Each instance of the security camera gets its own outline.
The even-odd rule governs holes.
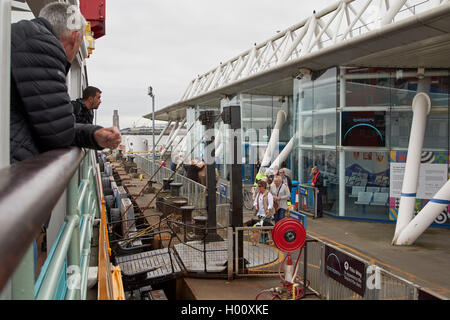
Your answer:
[[[299,70],[299,74],[295,78],[299,80],[304,78],[308,79],[311,79],[312,77],[312,70],[307,68],[300,68]]]

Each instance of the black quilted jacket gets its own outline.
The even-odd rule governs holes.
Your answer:
[[[82,99],[78,99],[71,102],[73,107],[74,113],[76,120],[77,123],[81,123],[92,124],[93,122],[94,116],[93,111],[89,110],[86,106]]]
[[[29,21],[22,21],[12,24],[11,29],[11,101],[10,124],[10,141],[11,163],[34,157],[38,154],[52,149],[71,146],[85,147],[95,149],[101,149],[94,140],[93,134],[100,126],[76,124],[66,82],[66,76],[71,64],[67,62],[64,48],[54,33],[50,24],[45,19],[39,18]]]

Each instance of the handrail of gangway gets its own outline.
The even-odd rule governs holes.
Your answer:
[[[49,220],[52,210],[68,185],[71,179],[78,168],[86,153],[83,149],[72,147],[48,151],[30,159],[0,169],[0,291],[5,285],[41,230],[41,226]]]

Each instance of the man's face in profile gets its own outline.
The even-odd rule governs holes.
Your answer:
[[[96,92],[96,96],[93,98],[93,102],[92,109],[98,109],[98,108],[101,103],[101,94],[100,92]]]

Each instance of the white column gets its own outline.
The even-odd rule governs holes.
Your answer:
[[[11,31],[11,0],[0,0],[0,80],[0,151],[0,168],[7,167],[10,163],[10,73]]]
[[[277,115],[277,119],[274,127],[268,144],[262,161],[261,163],[261,167],[265,167],[268,166],[273,158],[274,151],[278,145],[279,143],[279,134],[282,127],[286,121],[287,117],[286,113],[282,110],[280,110]]]
[[[450,179],[445,184],[426,205],[417,215],[401,232],[396,240],[395,245],[410,245],[414,243],[417,239],[433,222],[436,218],[450,203]]]
[[[393,241],[394,245],[401,231],[405,228],[412,219],[414,214],[414,210],[421,160],[421,156],[426,126],[427,116],[431,108],[431,102],[429,97],[425,92],[420,92],[414,97],[412,105],[413,115],[408,151],[403,182],[395,233]]]

